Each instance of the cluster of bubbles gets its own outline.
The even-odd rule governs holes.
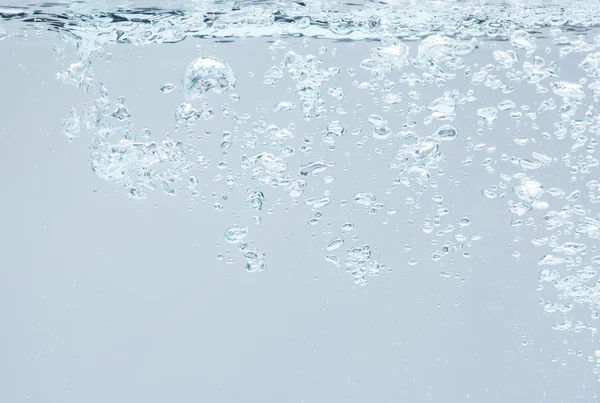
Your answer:
[[[540,299],[545,312],[561,314],[554,330],[597,333],[592,321],[600,318],[600,254],[596,254],[600,230],[600,215],[591,208],[600,201],[599,162],[594,156],[600,133],[600,112],[596,105],[600,96],[600,37],[577,35],[574,27],[581,31],[600,24],[600,7],[594,2],[576,2],[567,7],[525,7],[502,3],[483,7],[469,3],[412,5],[404,8],[375,2],[364,7],[347,6],[347,11],[326,2],[271,3],[262,7],[236,7],[234,12],[201,11],[174,13],[149,13],[130,20],[124,11],[111,14],[122,19],[106,27],[107,12],[87,10],[90,17],[73,30],[49,17],[48,29],[58,29],[64,42],[77,46],[79,60],[57,74],[56,78],[87,93],[96,81],[90,55],[104,52],[104,45],[127,42],[137,45],[180,42],[188,37],[215,37],[282,34],[266,49],[276,63],[263,72],[262,82],[268,89],[288,81],[292,99],[280,100],[267,110],[281,117],[300,116],[311,133],[301,135],[294,121],[285,126],[270,124],[267,118],[237,111],[228,104],[240,98],[233,90],[245,79],[225,60],[211,56],[195,58],[182,72],[180,87],[184,100],[174,111],[175,129],[191,129],[197,121],[209,121],[218,113],[234,122],[235,130],[221,133],[219,150],[225,157],[216,167],[227,172],[224,182],[229,190],[242,188],[246,206],[258,223],[266,201],[287,197],[295,204],[301,196],[314,215],[307,224],[320,225],[323,209],[336,199],[329,190],[321,198],[306,194],[312,182],[321,179],[328,185],[335,180],[336,160],[310,156],[315,148],[334,153],[336,145],[356,137],[359,149],[369,142],[394,175],[386,194],[401,193],[409,213],[422,211],[426,193],[431,191],[436,215],[422,219],[421,231],[432,238],[432,263],[459,254],[468,259],[473,243],[482,239],[478,234],[466,235],[472,220],[463,214],[451,220],[454,209],[447,208],[438,187],[447,162],[472,170],[478,166],[497,183],[476,190],[484,200],[504,201],[512,217],[506,225],[519,234],[544,230],[546,236],[532,236],[531,244],[547,250],[539,255],[539,291],[549,285],[555,292],[553,299]],[[159,189],[169,196],[185,190],[198,197],[196,170],[205,171],[212,162],[188,140],[175,140],[168,134],[162,140],[151,140],[150,129],[135,130],[123,96],[111,101],[104,85],[100,84],[100,97],[80,113],[71,108],[63,122],[63,132],[71,141],[81,136],[82,127],[92,132],[90,166],[99,177],[123,185],[132,200],[144,200],[149,190]],[[344,266],[356,285],[366,285],[368,277],[390,270],[371,256],[378,248],[357,244],[355,224],[348,222],[341,226],[341,234],[323,242],[323,258],[335,267]],[[309,47],[311,36],[377,40],[359,65],[345,70],[354,88],[339,87],[336,80],[345,75],[341,67],[325,65],[324,58],[292,47],[297,41],[282,37],[303,34],[302,46]],[[245,240],[250,228],[235,224],[225,231],[223,238],[242,253],[247,272],[260,272],[266,268],[266,256]],[[349,90],[366,92],[377,110],[354,130],[346,115]],[[369,189],[353,189],[349,195],[356,209],[375,215],[387,206]],[[467,111],[474,104],[475,129],[458,129],[456,119],[460,111]],[[486,65],[469,62],[469,55],[493,42]],[[535,107],[520,102],[519,92],[528,91],[541,99]],[[502,97],[490,104],[482,104],[474,94],[487,91]],[[561,155],[535,147],[547,140],[560,144]],[[458,144],[465,144],[469,156],[459,162],[451,157]],[[550,183],[554,174],[567,176],[570,188],[563,189]],[[511,129],[506,120],[532,134],[514,136],[505,147]],[[540,46],[538,33],[543,30],[558,51]],[[559,67],[562,59],[571,60],[577,80]],[[471,88],[464,92],[450,87],[458,81],[467,81]],[[209,101],[209,95],[228,100],[215,109]],[[166,82],[159,90],[164,94],[173,93],[177,86]],[[500,143],[504,152],[496,159],[497,148],[478,139]],[[21,14],[1,15],[5,19],[26,18],[25,8]],[[214,208],[222,211],[227,195],[222,195]],[[68,14],[81,13],[81,5],[73,5]],[[488,153],[479,164],[473,164],[480,152]],[[600,353],[596,352],[596,372],[600,374]],[[387,215],[394,216],[399,209],[389,205]],[[421,100],[428,93],[436,96],[429,103]],[[241,125],[251,125],[252,129],[241,135]],[[583,309],[589,309],[587,318],[580,316]],[[213,7],[228,8],[226,2]],[[444,269],[441,276],[452,276]],[[221,173],[213,181],[221,182]],[[364,109],[357,101],[356,110]]]
[[[249,272],[262,271],[265,267],[265,253],[261,252],[256,249],[251,249],[248,243],[244,241],[249,232],[249,227],[242,227],[235,225],[227,229],[224,234],[224,239],[231,244],[238,244],[238,250],[243,253],[245,261],[244,267]]]

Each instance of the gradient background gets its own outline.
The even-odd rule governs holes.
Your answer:
[[[186,130],[173,131],[175,107],[184,99],[178,89],[166,96],[157,90],[165,81],[178,85],[183,70],[197,55],[213,55],[227,61],[237,73],[239,103],[215,94],[208,99],[218,116],[193,126],[197,136],[209,128],[214,133],[193,142],[213,163],[200,178],[199,190],[207,199],[190,208],[188,192],[172,198],[156,191],[142,204],[128,202],[123,188],[96,177],[88,164],[90,132],[70,143],[60,130],[69,107],[78,108],[97,97],[98,81],[87,96],[53,78],[55,73],[76,60],[71,47],[63,60],[51,48],[60,41],[54,33],[1,40],[0,177],[3,188],[0,207],[0,401],[8,403],[207,402],[317,403],[334,402],[593,402],[598,385],[587,358],[598,344],[588,333],[557,333],[550,326],[566,318],[543,312],[539,298],[557,299],[551,286],[537,293],[538,259],[549,250],[532,246],[530,238],[548,235],[542,227],[511,228],[507,200],[486,200],[480,190],[499,182],[498,174],[519,172],[511,163],[499,161],[502,153],[527,157],[534,150],[558,157],[569,150],[571,141],[543,141],[539,132],[550,129],[556,115],[539,119],[540,131],[533,132],[524,118],[518,128],[504,111],[494,129],[476,135],[476,109],[510,98],[533,106],[552,95],[538,96],[530,85],[508,96],[481,86],[475,87],[478,102],[459,107],[457,141],[443,143],[445,176],[435,177],[450,213],[439,230],[467,215],[474,221],[463,233],[484,236],[470,247],[471,258],[431,260],[433,234],[426,235],[419,230],[425,217],[436,215],[431,189],[421,198],[422,211],[413,213],[403,200],[416,192],[400,185],[386,195],[394,173],[386,168],[397,147],[370,140],[360,149],[350,134],[338,139],[333,153],[314,143],[311,156],[298,155],[289,161],[291,173],[303,162],[320,159],[337,162],[333,168],[309,180],[309,187],[297,205],[280,189],[267,189],[261,225],[253,225],[251,213],[241,213],[245,192],[236,188],[221,213],[210,206],[227,188],[212,181],[222,158],[217,135],[233,128],[233,121],[219,116],[218,107],[225,101],[238,110],[280,125],[292,120],[297,126],[295,145],[300,143],[303,133],[321,133],[326,121],[301,122],[299,109],[277,115],[269,112],[278,100],[298,101],[285,80],[274,88],[262,84],[263,72],[283,59],[282,51],[273,62],[265,38],[220,43],[210,40],[187,40],[178,44],[137,48],[123,44],[105,49],[114,54],[110,63],[94,58],[96,77],[105,81],[112,99],[124,95],[137,129],[151,127],[155,141],[167,131],[182,140]],[[328,46],[324,64],[342,66],[342,73],[331,82],[346,89],[348,115],[338,117],[351,131],[371,113],[381,113],[370,95],[353,87],[345,69],[354,66],[359,82],[369,78],[358,66],[374,44],[317,41],[305,49],[298,38],[288,40],[297,53],[315,53],[320,46]],[[356,289],[347,273],[325,262],[324,246],[347,220],[355,223],[357,242],[346,237],[346,246],[368,244],[375,249],[374,259],[394,269]],[[224,230],[232,224],[250,225],[253,244],[268,255],[266,271],[246,274],[240,254],[222,240]],[[581,181],[570,185],[567,171],[560,162],[530,174],[548,187],[586,190]],[[321,210],[324,216],[316,227],[306,224],[314,213],[302,201],[308,197],[322,197],[328,189],[334,202]],[[361,191],[374,193],[386,206],[374,216],[350,200]],[[485,43],[479,51],[465,58],[466,63],[491,64],[491,48],[508,44]],[[403,84],[403,109],[410,101],[426,105],[445,89],[417,87],[422,100],[411,101]],[[574,81],[582,75],[575,66],[585,55],[568,58],[561,79]],[[496,152],[466,151],[467,138],[499,148]],[[460,72],[447,88],[464,92],[471,86]],[[536,138],[538,143],[521,148],[511,142],[516,135]],[[227,160],[239,173],[239,152],[234,144]],[[587,309],[576,310],[566,317],[590,321]],[[433,131],[444,121],[417,125],[414,131]],[[395,132],[406,119],[386,114]],[[489,156],[494,159],[492,176],[479,163]],[[229,265],[215,257],[230,250],[235,263]],[[554,210],[564,203],[545,195]],[[459,162],[470,155],[475,161],[465,168]],[[442,269],[466,280],[439,276]],[[322,181],[326,175],[337,176],[330,186]],[[385,214],[393,206],[400,211],[395,217]],[[411,257],[420,260],[417,266],[408,266]],[[346,207],[337,205],[342,198],[350,201]],[[582,349],[583,358],[569,354]],[[331,106],[339,103],[325,94]],[[239,132],[252,131],[248,123]],[[358,101],[364,107],[354,114]],[[551,42],[540,41],[540,50]],[[517,249],[521,259],[510,256]]]

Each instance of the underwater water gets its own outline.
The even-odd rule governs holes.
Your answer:
[[[600,169],[596,151],[600,137],[600,2],[596,1],[403,1],[89,1],[27,4],[13,1],[0,4],[1,158],[0,293],[0,402],[297,402],[598,402],[600,387],[600,347],[597,331],[600,314]]]

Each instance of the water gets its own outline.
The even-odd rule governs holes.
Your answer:
[[[4,305],[26,307],[7,311],[7,327],[17,331],[3,343],[14,347],[8,362],[19,369],[6,377],[5,401],[153,401],[198,399],[202,401],[393,401],[403,395],[414,401],[516,401],[530,395],[534,401],[596,401],[599,376],[597,328],[600,294],[598,145],[600,78],[600,8],[596,2],[362,2],[358,4],[311,1],[155,3],[134,1],[119,7],[89,0],[72,4],[0,5],[0,51],[3,56],[3,134],[6,224],[3,233],[8,268]],[[67,367],[64,374],[52,374],[40,389],[25,374],[33,368]],[[140,366],[142,373],[133,383],[125,382]],[[26,291],[11,295],[16,283]],[[149,355],[157,364],[142,366]],[[113,352],[113,344],[129,346]]]

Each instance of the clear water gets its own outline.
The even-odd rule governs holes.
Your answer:
[[[0,389],[5,402],[159,402],[168,401],[277,402],[516,401],[597,402],[600,372],[597,325],[600,314],[600,233],[598,159],[600,76],[600,2],[373,2],[339,3],[312,0],[303,2],[131,2],[119,6],[98,1],[0,6],[0,46],[3,92],[1,130],[4,223],[0,232],[3,249],[1,307],[5,364]]]

